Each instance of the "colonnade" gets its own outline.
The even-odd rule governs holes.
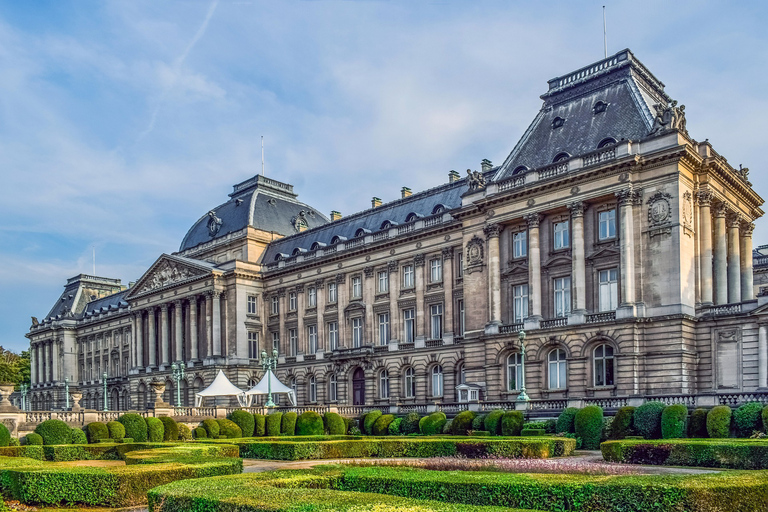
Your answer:
[[[61,380],[59,360],[63,341],[60,339],[50,339],[32,344],[30,345],[30,358],[31,384],[34,385]]]

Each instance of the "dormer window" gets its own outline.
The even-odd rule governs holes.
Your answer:
[[[439,204],[435,206],[432,211],[432,214],[439,214],[444,213],[446,209],[444,205],[440,204]]]
[[[601,113],[606,111],[608,105],[609,104],[603,101],[599,101],[594,104],[593,109],[593,114],[596,114]]]
[[[565,119],[558,116],[552,122],[552,128],[555,129],[562,127],[564,125]]]
[[[408,214],[405,220],[406,223],[412,222],[422,217],[422,216],[414,212]]]
[[[344,237],[339,235],[335,235],[331,240],[331,244],[337,244],[339,243],[347,240],[346,237]]]
[[[522,165],[517,167],[513,170],[513,175],[522,174],[528,171],[529,170],[527,166]]]
[[[566,152],[561,152],[556,155],[553,160],[553,163],[561,162],[569,159],[570,155]]]
[[[399,223],[388,220],[386,220],[381,224],[380,229],[383,230],[390,229],[391,227],[399,225],[397,224]]]
[[[363,237],[367,234],[371,233],[371,231],[367,229],[363,228],[359,228],[356,232],[355,234],[355,238],[358,238]]]
[[[609,137],[600,141],[599,145],[598,143],[598,148],[601,148],[615,144],[617,142],[615,138]]]

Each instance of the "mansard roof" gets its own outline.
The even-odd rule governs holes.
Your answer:
[[[78,318],[86,317],[92,315],[110,311],[114,311],[122,308],[124,309],[129,307],[129,304],[125,298],[130,289],[126,289],[117,293],[104,297],[98,299],[87,303],[82,313]]]

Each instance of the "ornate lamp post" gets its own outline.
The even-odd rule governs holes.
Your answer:
[[[268,357],[266,351],[262,351],[261,355],[262,361],[262,367],[265,372],[276,369],[278,358],[278,353],[277,349],[273,349],[272,353],[272,357]],[[271,371],[268,375],[268,398],[265,407],[275,407],[276,404],[272,401],[271,384]]]
[[[518,334],[520,344],[521,366],[521,392],[516,399],[519,401],[529,401],[530,399],[526,392],[525,381],[525,345],[524,341],[526,336],[526,334],[522,329]]]
[[[181,408],[180,389],[180,381],[184,378],[185,374],[185,365],[183,361],[179,361],[179,364],[174,363],[171,365],[172,375],[175,382],[176,390],[176,406]]]
[[[103,397],[104,401],[103,408],[104,411],[108,411],[107,390],[107,379],[108,377],[107,372],[104,372],[102,376],[103,378]]]
[[[68,377],[65,377],[64,381],[65,385],[65,410],[69,410],[70,408],[70,397],[69,392]]]
[[[28,410],[27,401],[27,394],[29,390],[29,385],[25,383],[21,383],[20,386],[21,403],[22,407],[21,407],[24,411]]]

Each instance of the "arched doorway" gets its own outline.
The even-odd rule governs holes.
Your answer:
[[[110,409],[114,411],[117,410],[121,410],[120,398],[119,391],[118,389],[114,388],[111,393],[110,401],[111,399]]]
[[[353,405],[365,405],[365,376],[363,368],[358,368],[354,371],[353,378]]]

